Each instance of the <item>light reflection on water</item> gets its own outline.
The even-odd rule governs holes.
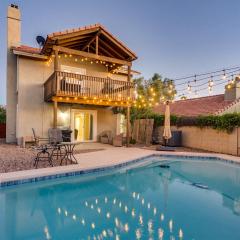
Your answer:
[[[78,181],[79,177],[70,179],[29,184],[0,190],[0,225],[1,239],[96,239],[193,239],[197,240],[218,239],[240,239],[239,227],[240,223],[240,167],[233,165],[211,161],[169,161],[170,168],[161,168],[157,164],[144,168],[131,170],[126,173],[109,176],[86,182]],[[198,183],[206,185],[210,189],[201,189],[191,184]]]

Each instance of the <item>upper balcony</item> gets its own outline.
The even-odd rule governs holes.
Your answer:
[[[113,106],[130,106],[134,100],[134,83],[126,81],[115,80],[110,78],[103,78],[90,76],[71,73],[64,72],[60,71],[55,71],[48,79],[44,84],[44,100],[49,102],[54,100],[60,102],[75,103],[96,105]]]

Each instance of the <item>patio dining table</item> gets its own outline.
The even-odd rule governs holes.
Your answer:
[[[74,149],[76,146],[77,145],[81,143],[77,142],[63,142],[56,145],[59,146],[57,147],[64,148],[65,152],[65,155],[62,160],[61,158],[61,162],[60,166],[61,165],[63,160],[66,160],[66,165],[68,160],[72,163],[75,164],[77,164],[77,160],[74,155]]]

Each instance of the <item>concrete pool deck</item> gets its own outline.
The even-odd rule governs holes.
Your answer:
[[[137,159],[141,159],[153,155],[157,155],[188,156],[195,156],[212,157],[221,158],[232,162],[236,162],[240,163],[240,157],[233,156],[229,155],[212,153],[192,152],[173,152],[149,150],[140,148],[136,148],[132,147],[130,148],[122,147],[118,148],[109,146],[105,149],[101,151],[85,153],[77,154],[75,156],[78,162],[78,164],[45,168],[20,171],[15,172],[3,173],[0,174],[0,184],[7,182],[16,181],[27,179],[36,178],[60,174],[89,170],[99,168],[105,168],[133,161]]]

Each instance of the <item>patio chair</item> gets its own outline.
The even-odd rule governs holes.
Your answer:
[[[67,164],[67,160],[66,156],[69,154],[69,150],[70,151],[66,145],[60,143],[63,143],[63,137],[62,130],[58,128],[51,128],[48,130],[49,140],[49,141],[52,146],[51,160],[52,159],[54,159],[54,157],[61,160],[60,164],[61,166],[64,159],[65,159]],[[67,139],[67,142],[71,142],[71,137],[69,137],[69,140],[65,135],[64,140],[66,141]],[[73,149],[72,150],[73,152]]]
[[[43,137],[41,137],[37,136],[37,135],[34,128],[32,128],[33,137],[34,143],[35,141],[35,146],[39,146],[43,144],[40,144],[41,142],[46,144],[43,145],[45,145],[49,142],[49,138]]]
[[[48,135],[50,144],[58,144],[62,142],[63,142],[63,140],[62,131],[58,128],[50,128],[48,131]]]
[[[36,133],[35,129],[33,128],[32,127],[33,139],[35,144],[36,145],[31,148],[36,151],[37,151],[36,157],[34,157],[34,161],[33,165],[36,169],[38,166],[39,161],[48,161],[51,166],[53,166],[52,160],[51,159],[50,154],[48,150],[49,144],[49,138],[45,137],[39,137]]]
[[[111,144],[112,142],[112,132],[110,131],[104,131],[99,135],[99,139],[101,143],[106,144]]]
[[[38,152],[35,158],[34,157],[34,161],[33,165],[36,169],[38,166],[39,161],[48,161],[51,167],[52,166],[53,168],[53,164],[51,154],[49,151],[49,147],[47,145],[44,145],[36,147],[35,146],[34,150],[38,151]]]
[[[118,134],[120,135],[116,135],[113,139],[113,146],[118,147],[122,147],[123,145],[123,134]]]

